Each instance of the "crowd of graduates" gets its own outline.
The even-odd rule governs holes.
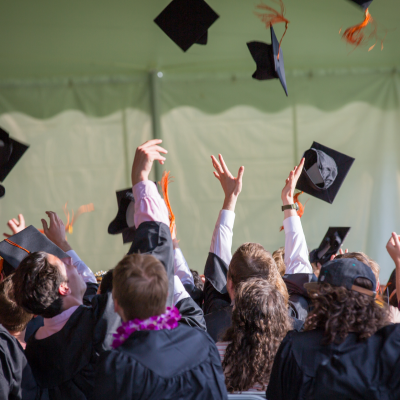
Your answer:
[[[324,248],[309,252],[295,202],[295,189],[305,169],[313,180],[316,164],[323,179],[319,187],[328,188],[340,173],[341,166],[321,151],[312,149],[313,166],[304,158],[288,175],[281,194],[285,246],[271,253],[259,243],[244,243],[232,253],[232,241],[236,207],[244,178],[244,167],[240,167],[237,176],[232,175],[222,156],[211,158],[215,176],[220,182],[224,198],[211,239],[203,276],[190,269],[181,250],[170,219],[171,213],[149,175],[155,162],[165,164],[167,153],[159,140],[150,140],[137,148],[132,167],[132,188],[128,204],[122,212],[128,226],[134,229],[130,251],[98,281],[90,268],[90,260],[81,260],[66,240],[64,223],[55,212],[47,212],[48,220],[42,219],[44,233],[26,224],[22,215],[8,223],[12,231],[0,244],[1,267],[0,304],[0,399],[227,399],[229,393],[265,396],[270,400],[311,399],[399,399],[400,395],[399,371],[400,317],[396,289],[400,273],[400,240],[396,233],[391,234],[386,248],[396,268],[387,286],[383,287],[379,280],[379,265],[364,253],[343,251],[326,241]]]

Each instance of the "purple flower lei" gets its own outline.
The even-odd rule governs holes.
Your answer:
[[[157,316],[153,316],[145,320],[136,319],[122,323],[122,325],[117,329],[117,333],[113,334],[114,340],[111,346],[115,349],[124,343],[129,337],[133,333],[137,331],[154,330],[170,330],[174,329],[178,327],[178,321],[182,318],[177,308],[175,307],[167,307],[165,313]]]

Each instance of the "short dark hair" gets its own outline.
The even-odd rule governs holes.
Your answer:
[[[113,288],[113,270],[115,269],[111,269],[105,273],[102,278],[100,285],[100,294],[102,294],[111,293]]]
[[[50,263],[47,258],[48,253],[42,252],[36,252],[28,255],[19,265],[12,277],[15,299],[18,305],[22,307],[27,311],[33,314],[42,316],[45,318],[51,318],[61,313],[62,307],[62,297],[58,291],[60,284],[66,281],[66,277],[63,276],[57,266]]]
[[[312,301],[313,309],[309,314],[305,322],[304,329],[306,331],[319,328],[324,330],[324,344],[336,343],[339,344],[343,342],[350,332],[356,333],[359,341],[369,338],[379,329],[389,324],[389,307],[383,302],[365,294],[350,290],[342,286],[338,287],[325,283],[321,283],[316,290],[309,290],[309,294]],[[372,286],[372,282],[368,279],[362,278],[358,278],[354,281],[354,285],[370,290],[376,290]]]
[[[11,280],[12,276],[8,276],[4,281],[0,283],[0,324],[4,326],[4,328],[13,333],[16,332],[21,332],[25,330],[27,325],[32,318],[33,314],[26,312],[23,308],[18,306],[14,298],[14,294],[13,285]]]
[[[113,274],[113,294],[119,305],[123,309],[125,316],[128,320],[132,320],[136,318],[143,320],[156,315],[160,315],[165,309],[168,293],[168,278],[165,268],[161,262],[152,255],[131,254],[124,257],[115,268]]]
[[[191,272],[193,277],[194,282],[194,286],[198,289],[202,291],[204,290],[204,284],[198,272],[195,270],[190,269]]]

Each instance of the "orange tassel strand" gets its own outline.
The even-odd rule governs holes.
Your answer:
[[[64,213],[67,219],[67,223],[65,226],[65,231],[71,234],[73,233],[73,226],[76,221],[80,215],[86,213],[94,211],[94,207],[93,203],[88,203],[90,204],[80,206],[77,211],[75,215],[73,209],[72,212],[71,223],[70,220],[70,214],[67,207],[67,202],[63,208],[64,212]]]
[[[298,193],[294,195],[293,200],[294,204],[297,203],[299,208],[297,212],[297,214],[301,219],[302,215],[303,217],[305,205],[304,205],[298,200],[299,196],[304,192],[298,192]],[[284,228],[285,227],[281,226],[280,230],[281,232]]]
[[[375,38],[375,43],[369,47],[368,51],[371,51],[375,46],[378,39],[377,30],[377,26],[368,9],[366,9],[365,14],[365,18],[361,23],[346,29],[342,36],[343,39],[348,43],[354,46],[355,48],[368,42],[370,39]],[[372,32],[366,35],[365,30],[369,24],[372,28]],[[383,48],[383,40],[381,40],[381,51]]]
[[[175,220],[175,216],[172,210],[169,198],[168,191],[168,184],[172,182],[172,178],[170,175],[170,171],[166,172],[165,170],[159,184],[160,184],[162,191],[164,200],[169,212],[170,228],[171,236],[175,230],[175,226],[176,224]]]
[[[267,29],[271,27],[277,23],[285,23],[285,30],[280,41],[279,46],[280,50],[282,40],[286,33],[290,21],[285,18],[284,15],[286,10],[284,4],[282,0],[270,0],[275,3],[280,5],[280,12],[271,7],[264,4],[259,4],[257,7],[258,9],[265,10],[270,13],[261,13],[255,12],[255,16],[256,14],[266,26]],[[279,52],[278,54],[278,60],[279,58]]]

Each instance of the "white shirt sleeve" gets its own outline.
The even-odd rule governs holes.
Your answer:
[[[76,267],[78,272],[82,277],[85,283],[97,283],[96,277],[94,275],[90,268],[86,266],[86,264],[82,261],[74,250],[69,250],[71,251],[67,251],[67,253],[72,259],[73,263]]]
[[[218,217],[213,234],[211,242],[210,253],[213,253],[219,257],[229,266],[232,256],[231,252],[232,246],[233,229],[235,217],[235,213],[231,211],[227,210],[221,210]]]
[[[299,216],[292,216],[283,220],[283,224],[285,232],[285,256],[284,260],[286,267],[286,274],[306,273],[311,274],[313,271],[309,259],[309,255],[305,237]]]
[[[194,285],[194,281],[193,276],[188,265],[180,248],[179,247],[174,250],[174,274],[179,277],[179,278],[183,285],[187,284],[191,284]]]
[[[189,298],[190,296],[183,285],[181,281],[177,275],[175,275],[174,278],[174,305],[175,305],[180,301],[186,298]]]

